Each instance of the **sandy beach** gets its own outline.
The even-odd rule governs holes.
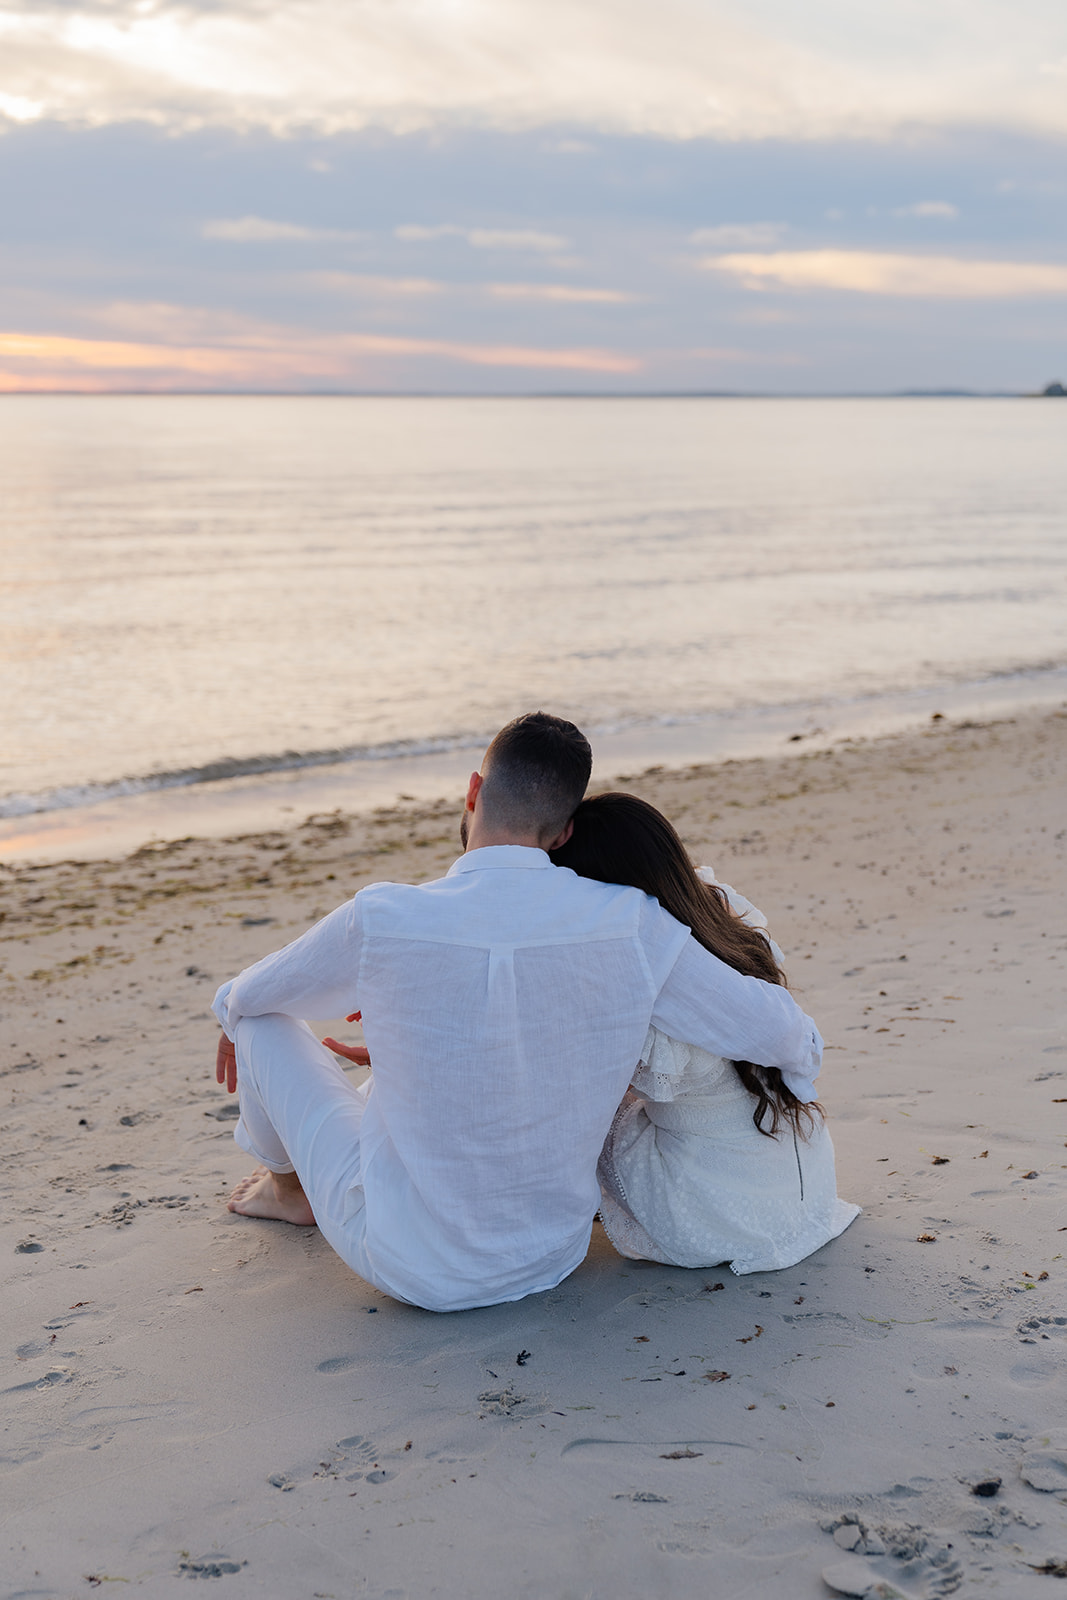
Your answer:
[[[368,881],[438,877],[456,855],[460,792],[433,805],[403,801],[367,814],[321,813],[286,832],[155,844],[119,860],[0,867],[4,1224],[3,1530],[0,1595],[60,1600],[120,1584],[119,1593],[180,1594],[189,1579],[213,1579],[226,1600],[603,1600],[643,1596],[811,1600],[831,1594],[921,1600],[956,1593],[1039,1600],[1067,1573],[1067,1278],[1066,710],[977,724],[941,719],[915,732],[758,760],[619,775],[674,819],[692,853],[763,908],[785,953],[791,986],[829,1042],[819,1087],[835,1135],[840,1193],[865,1209],[845,1235],[792,1270],[746,1277],[623,1261],[596,1225],[586,1263],[554,1291],[512,1305],[438,1316],[392,1302],[351,1275],[316,1233],[229,1215],[223,1201],[248,1164],[232,1140],[234,1106],[213,1083],[217,983],[292,937]],[[341,1019],[321,1018],[322,1030],[358,1037]]]

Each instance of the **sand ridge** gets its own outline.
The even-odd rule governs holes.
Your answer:
[[[1067,718],[1062,712],[973,727],[940,722],[914,734],[757,761],[627,775],[625,783],[673,816],[692,851],[767,911],[795,990],[829,1040],[820,1092],[832,1118],[841,1192],[865,1211],[843,1238],[792,1270],[744,1278],[622,1261],[596,1227],[586,1263],[554,1291],[516,1304],[440,1317],[395,1304],[352,1277],[316,1234],[229,1215],[223,1200],[248,1163],[232,1142],[232,1106],[212,1082],[215,1027],[208,1008],[217,981],[290,938],[366,881],[436,877],[454,859],[459,796],[427,807],[406,800],[368,815],[322,814],[285,833],[151,846],[122,861],[0,869],[0,1091],[4,1096],[4,1504],[1,1594],[67,1597],[116,1581],[148,1595],[182,1593],[190,1578],[216,1580],[227,1597],[516,1597],[908,1595],[1043,1595],[1067,1554],[1067,1438],[1062,1435],[1067,1316],[1062,1290],[1067,1217],[1067,1011],[1064,995]],[[343,1038],[359,1034],[340,1019],[316,1019]]]

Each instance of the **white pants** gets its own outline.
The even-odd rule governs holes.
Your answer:
[[[234,1136],[237,1143],[264,1166],[277,1173],[297,1173],[322,1234],[347,1265],[369,1281],[373,1281],[365,1256],[365,1205],[360,1179],[360,1128],[369,1085],[353,1086],[332,1054],[306,1024],[280,1014],[241,1018],[235,1035],[240,1113]]]

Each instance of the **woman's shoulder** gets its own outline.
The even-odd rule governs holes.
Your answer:
[[[719,880],[711,867],[705,865],[696,868],[696,874],[705,884],[721,889],[726,896],[731,909],[750,926],[763,929],[767,927],[767,919],[763,912],[732,886]]]
[[[649,1099],[664,1102],[708,1087],[724,1075],[731,1063],[705,1051],[698,1046],[672,1037],[650,1026],[642,1053],[641,1061],[631,1081],[634,1089]]]
[[[779,967],[783,966],[785,961],[784,954],[769,933],[768,919],[762,911],[730,885],[718,880],[712,868],[706,865],[695,868],[696,874],[706,885],[717,887],[725,894],[731,910],[750,927],[758,930],[763,934]]]

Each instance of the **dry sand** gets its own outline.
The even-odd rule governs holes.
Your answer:
[[[1067,1563],[1067,1302],[1067,1002],[1064,997],[1067,713],[978,726],[935,725],[920,733],[771,760],[632,776],[626,782],[674,816],[693,852],[767,910],[797,993],[830,1041],[820,1087],[834,1127],[841,1192],[865,1212],[842,1238],[792,1270],[746,1277],[624,1262],[596,1228],[586,1263],[556,1290],[509,1306],[438,1316],[393,1303],[350,1275],[315,1232],[230,1216],[222,1201],[246,1165],[211,1073],[216,1032],[208,1007],[216,982],[289,938],[368,880],[436,877],[454,856],[458,803],[313,819],[286,834],[152,847],[126,860],[2,870],[4,1163],[3,1596],[75,1597],[112,1583],[148,1596],[184,1593],[188,1578],[211,1579],[226,1600],[465,1600],[603,1600],[643,1596],[803,1599],[839,1594],[1047,1597],[1058,1588],[1048,1563]]]

